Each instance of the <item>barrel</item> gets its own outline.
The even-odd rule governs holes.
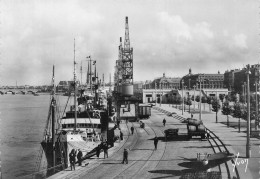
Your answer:
[[[204,132],[205,130],[205,126],[202,124],[201,124],[197,126],[197,131],[200,132]]]
[[[188,131],[191,132],[196,132],[196,126],[190,125],[188,125]]]

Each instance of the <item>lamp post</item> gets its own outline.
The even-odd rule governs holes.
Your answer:
[[[245,96],[244,91],[244,84],[242,84],[242,92],[243,102],[244,104],[244,94]]]
[[[183,84],[184,86],[184,81],[182,80],[181,84],[182,82],[182,116],[184,112],[184,105],[183,107],[184,103],[184,95],[183,93],[184,91],[183,92],[184,88]]]
[[[246,97],[246,90],[247,92],[246,86],[246,82],[244,82],[244,102],[245,104],[247,100]]]
[[[195,110],[195,91],[196,85],[193,86],[194,90],[194,101],[193,99],[194,103],[194,112]]]
[[[249,158],[251,157],[250,139],[250,93],[249,78],[250,73],[251,75],[249,63],[247,66],[246,76],[247,78],[247,136],[246,151],[246,157]]]
[[[256,102],[255,106],[256,105],[255,109],[256,111],[255,126],[255,130],[258,130],[258,119],[259,121],[258,112],[258,96],[257,92],[258,88],[258,84],[256,80],[255,85],[255,91],[256,89],[255,94]]]
[[[156,85],[156,81],[155,84],[155,107],[157,103],[157,94],[156,87],[157,89]]]
[[[200,111],[199,116],[199,120],[201,120],[201,82],[203,81],[202,76],[199,76],[199,82],[200,90],[199,88],[200,92],[199,97],[200,98],[199,105],[200,103],[199,108]]]

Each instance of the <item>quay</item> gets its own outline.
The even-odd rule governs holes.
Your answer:
[[[183,178],[217,178],[221,175],[221,179],[230,178],[258,178],[259,174],[259,139],[255,138],[251,138],[251,143],[252,157],[248,159],[248,165],[245,172],[246,165],[242,164],[236,165],[237,169],[237,174],[233,168],[231,160],[213,163],[208,167],[203,166],[202,163],[197,161],[197,154],[202,153],[213,154],[217,147],[215,144],[211,145],[208,139],[195,138],[188,140],[186,125],[181,121],[192,115],[187,111],[182,115],[181,110],[167,104],[158,104],[152,108],[152,116],[148,119],[142,120],[145,124],[145,128],[140,128],[139,122],[128,122],[122,121],[120,127],[124,135],[124,140],[119,142],[115,142],[115,146],[109,149],[109,157],[104,160],[102,152],[99,159],[94,156],[84,162],[82,166],[76,166],[76,171],[71,171],[70,167],[50,177],[50,179],[79,178]],[[236,128],[231,127],[227,128],[225,124],[226,120],[226,116],[218,113],[219,122],[215,124],[215,113],[211,112],[203,111],[202,119],[205,126],[215,134],[224,144],[228,150],[236,156],[239,152],[239,157],[236,161],[242,161],[245,157],[245,152],[246,134],[243,130],[239,134]],[[165,140],[164,134],[164,130],[170,128],[179,128],[179,135],[171,140]],[[122,164],[123,151],[126,147],[129,151],[128,164]],[[158,135],[159,141],[157,150],[154,150],[153,138]],[[230,124],[234,124],[238,121],[230,117]],[[133,136],[130,131],[132,125],[135,129]],[[193,113],[193,118],[198,118],[198,113]],[[165,117],[166,121],[166,126],[164,127],[162,121]],[[167,115],[170,113],[176,113],[171,116]],[[233,162],[237,159],[233,158]]]

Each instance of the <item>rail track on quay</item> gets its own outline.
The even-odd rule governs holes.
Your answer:
[[[219,137],[215,135],[216,134],[206,127],[205,127],[208,141],[211,146],[212,149],[215,154],[219,152],[225,152],[229,154],[230,153],[226,146]],[[238,170],[236,166],[234,168],[235,172],[232,173],[234,174],[233,176],[229,168],[235,164],[234,159],[229,160],[231,161],[226,161],[222,164],[218,165],[219,170],[221,173],[223,178],[234,179],[232,178],[239,179],[240,179],[240,176]],[[152,107],[155,109],[165,114],[166,115],[171,116],[176,119],[183,123],[187,119],[183,117],[176,114],[173,115],[172,112],[162,109],[158,107]],[[230,163],[228,165],[228,162],[232,162]],[[226,173],[224,171],[225,169]]]

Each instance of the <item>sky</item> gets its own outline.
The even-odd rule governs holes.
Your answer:
[[[109,82],[109,73],[113,81],[114,68],[118,55],[119,37],[124,39],[125,27],[125,16],[129,18],[130,44],[133,49],[134,81],[152,80],[164,74],[168,77],[181,77],[187,74],[190,67],[193,73],[223,73],[227,70],[242,68],[247,64],[259,64],[259,21],[259,0],[122,0],[17,0],[0,0],[0,85],[51,85],[52,68],[55,64],[55,82],[73,80],[74,39],[75,37],[75,57],[77,64],[77,77],[81,82],[80,66],[83,65],[82,82],[86,82],[87,56],[97,61],[97,69],[99,77],[105,74],[105,81]]]

